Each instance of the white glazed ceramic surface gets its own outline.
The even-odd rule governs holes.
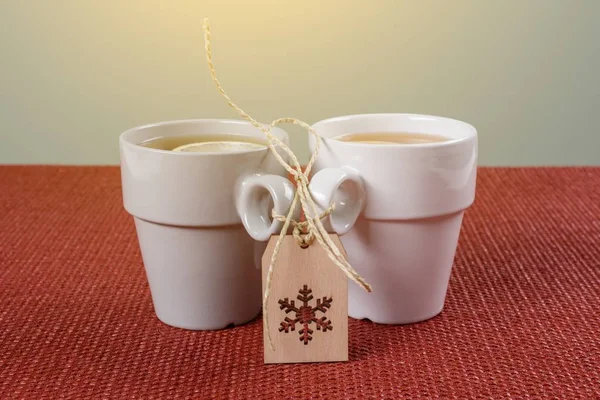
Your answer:
[[[455,120],[432,116],[408,114],[369,114],[334,118],[319,122],[312,127],[325,139],[314,168],[316,174],[310,189],[322,208],[328,207],[330,199],[339,197],[347,204],[362,204],[362,212],[353,228],[351,206],[339,207],[349,222],[342,227],[335,223],[337,208],[332,217],[331,230],[341,233],[349,232],[341,238],[352,265],[374,287],[371,294],[353,284],[349,286],[349,315],[355,318],[367,318],[380,323],[401,324],[421,321],[435,316],[442,310],[464,211],[474,202],[477,161],[477,132],[471,125]],[[407,132],[442,135],[452,139],[446,142],[403,145],[366,144],[338,141],[331,138],[346,134],[368,132]],[[340,177],[353,173],[353,181],[361,180],[364,194],[359,190],[338,190]],[[309,144],[312,151],[315,142],[311,137]]]
[[[140,246],[154,305],[158,318],[169,325],[190,329],[219,329],[231,324],[241,324],[254,318],[261,309],[261,286],[260,259],[266,245],[254,241],[245,231],[244,225],[255,230],[261,238],[281,230],[281,223],[268,219],[272,208],[282,213],[289,209],[294,193],[293,185],[287,180],[285,172],[268,149],[253,150],[235,153],[180,153],[143,147],[138,145],[142,141],[161,136],[199,134],[242,134],[262,138],[264,134],[246,122],[231,120],[188,120],[161,123],[132,129],[120,135],[121,167],[124,205],[127,211],[134,216]],[[276,128],[272,132],[288,144],[288,137],[283,130]],[[239,201],[244,188],[253,186],[252,194],[245,197],[244,203]]]

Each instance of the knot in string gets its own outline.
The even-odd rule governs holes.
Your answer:
[[[370,285],[357,273],[337,246],[331,239],[323,225],[321,219],[327,217],[333,210],[333,205],[320,215],[308,188],[310,172],[315,162],[321,143],[321,137],[306,123],[295,118],[280,118],[265,126],[261,124],[235,104],[225,91],[217,77],[212,59],[211,34],[209,21],[206,17],[203,22],[206,59],[212,79],[221,95],[226,101],[230,107],[237,111],[242,118],[264,133],[268,141],[268,147],[276,159],[294,179],[297,183],[296,191],[290,208],[286,216],[274,215],[277,220],[283,222],[283,226],[273,251],[267,273],[263,303],[263,321],[269,347],[274,351],[269,325],[269,314],[266,309],[270,298],[274,266],[282,244],[290,226],[293,227],[294,236],[299,245],[308,246],[315,240],[319,243],[333,263],[344,272],[346,276],[369,292],[372,290]],[[288,123],[300,126],[308,131],[315,138],[315,148],[304,171],[297,158],[290,148],[277,137],[271,133],[272,128],[283,123]],[[299,200],[306,219],[301,222],[294,221],[292,217]],[[291,162],[287,162],[278,151],[278,148],[288,155]]]
[[[309,223],[307,220],[303,221],[297,221],[291,218],[290,223],[293,229],[292,234],[299,246],[303,248],[306,248],[311,245],[315,238],[315,236],[309,228]],[[328,216],[334,211],[335,207],[335,203],[329,207],[318,217],[320,220],[324,219]],[[278,215],[273,208],[272,213],[272,218],[281,222],[286,222],[287,217],[283,215]]]

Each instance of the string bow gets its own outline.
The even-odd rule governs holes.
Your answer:
[[[371,287],[354,269],[348,261],[345,256],[331,239],[321,220],[329,215],[334,209],[335,205],[333,204],[321,214],[309,191],[309,176],[318,154],[322,139],[308,124],[295,118],[278,118],[268,125],[261,124],[235,104],[226,93],[217,77],[212,59],[211,34],[209,21],[206,17],[203,23],[206,59],[212,79],[221,95],[233,109],[237,111],[240,116],[264,133],[268,141],[268,147],[277,160],[296,181],[297,187],[291,206],[286,216],[274,215],[276,219],[284,223],[275,246],[269,265],[263,299],[263,313],[264,329],[267,334],[269,347],[274,351],[269,325],[267,306],[270,297],[274,267],[284,239],[291,225],[294,229],[294,236],[301,246],[306,247],[316,240],[326,253],[333,263],[345,273],[347,277],[362,287],[368,292],[372,291]],[[307,130],[315,139],[315,148],[305,169],[303,170],[297,158],[290,148],[277,137],[271,133],[272,128],[283,123],[289,123],[298,125]],[[301,222],[295,221],[292,217],[299,200],[306,220]],[[291,163],[287,162],[276,149],[281,148],[289,157]]]

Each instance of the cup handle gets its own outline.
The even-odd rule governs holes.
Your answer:
[[[295,194],[295,186],[287,179],[278,175],[252,175],[242,179],[238,185],[237,192],[238,193],[237,210],[244,226],[250,236],[257,241],[267,241],[273,235],[279,233],[283,226],[283,223],[272,218],[273,209],[277,215],[287,215]],[[301,209],[297,208],[293,216],[298,221]]]
[[[312,178],[309,185],[309,190],[320,212],[322,212],[335,203],[335,207],[329,217],[324,219],[323,223],[328,232],[334,232],[340,235],[347,233],[354,225],[358,217],[361,213],[364,207],[365,201],[365,191],[362,179],[356,171],[348,167],[340,168],[325,168],[316,173]]]

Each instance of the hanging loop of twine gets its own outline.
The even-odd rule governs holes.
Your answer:
[[[369,292],[373,291],[371,286],[357,273],[337,246],[330,237],[321,220],[330,215],[334,208],[334,204],[320,214],[308,188],[310,172],[315,162],[321,143],[321,137],[306,123],[295,118],[278,118],[268,125],[261,124],[235,104],[226,93],[217,77],[212,59],[211,36],[209,20],[205,18],[203,23],[206,59],[212,79],[218,91],[228,104],[232,108],[244,119],[263,132],[267,139],[269,148],[276,159],[294,179],[297,184],[296,192],[287,215],[273,215],[277,220],[284,223],[273,251],[268,268],[263,301],[263,317],[264,329],[267,334],[269,347],[274,350],[269,325],[267,307],[270,297],[274,267],[284,239],[290,227],[293,227],[294,236],[299,245],[308,246],[315,240],[319,243],[333,263],[345,273],[347,277]],[[272,128],[283,123],[288,123],[297,125],[307,130],[315,139],[315,148],[304,171],[297,158],[290,148],[277,137],[271,133]],[[306,220],[301,222],[294,221],[292,217],[299,200]],[[291,163],[287,162],[277,150],[277,147],[290,157]]]

